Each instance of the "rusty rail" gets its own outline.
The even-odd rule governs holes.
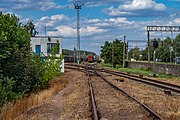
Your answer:
[[[130,98],[138,103],[144,108],[153,116],[155,117],[153,118],[160,120],[165,120],[161,117],[155,112],[147,106],[134,97],[132,96],[128,93],[122,88],[118,87],[112,83],[110,82],[103,76],[96,71],[96,74],[99,76],[113,87],[118,90],[119,90],[125,94]]]
[[[92,106],[93,104],[93,110],[94,120],[99,120],[97,109],[95,101],[94,92],[93,91],[92,82],[89,74],[88,69],[86,69],[87,73],[89,86],[91,98]]]
[[[168,83],[160,81],[154,80],[155,79],[146,78],[138,76],[137,76],[130,74],[117,71],[115,71],[104,69],[100,69],[90,66],[89,67],[90,69],[94,69],[98,71],[104,72],[112,74],[126,78],[140,82],[154,86],[159,87],[157,88],[162,88],[166,90],[169,90],[176,93],[180,94],[180,86],[178,85]],[[86,66],[82,65],[75,65],[75,67],[80,67],[82,69]]]
[[[118,72],[109,70],[98,70],[100,71],[108,73],[119,76],[133,80],[144,83],[154,86],[168,90],[169,90],[176,93],[180,93],[180,86],[168,83],[155,80],[146,78],[139,77],[134,75],[130,75],[125,73]]]
[[[88,67],[87,66],[83,66],[73,65],[72,64],[69,66],[65,66],[66,69],[70,69],[79,70],[82,72],[85,72],[86,73],[88,77],[88,81],[90,93],[91,100],[93,108],[93,119],[95,120],[99,120],[97,109],[95,101],[94,93],[93,92],[92,82],[89,74]]]
[[[128,96],[130,98],[135,101],[139,104],[150,113],[150,115],[154,116],[154,119],[163,120],[164,120],[164,119],[151,109],[146,105],[144,104],[140,101],[134,97],[132,96],[128,93],[122,88],[118,87],[112,83],[108,81],[105,77],[98,73],[97,71],[101,71],[105,72],[109,71],[107,72],[111,74],[119,75],[118,73],[111,71],[107,70],[107,71],[103,69],[104,70],[100,69],[96,69],[94,70],[95,72],[95,73],[108,83],[113,87],[118,90],[122,92]],[[92,81],[91,80],[88,72],[88,68],[92,69],[93,70],[94,68],[91,66],[86,66],[86,67],[81,65],[81,66],[76,65],[76,67],[81,67],[81,69],[84,68],[86,69],[88,77],[89,85],[91,95],[91,99],[93,106],[94,116],[94,120],[98,120],[99,118],[98,116],[95,102],[94,97],[92,85]],[[124,77],[126,76],[121,76]],[[129,76],[128,77],[129,79]]]

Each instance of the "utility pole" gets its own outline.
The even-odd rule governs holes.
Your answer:
[[[80,24],[79,19],[80,13],[80,9],[82,9],[83,4],[82,4],[79,2],[74,4],[75,8],[77,11],[77,62],[79,65],[80,61]]]
[[[74,46],[74,62],[75,64],[76,52],[76,48]]]
[[[123,69],[125,65],[125,44],[126,36],[124,36],[124,40],[123,53]]]
[[[150,31],[148,29],[147,33],[148,39],[148,63],[150,67]]]
[[[46,18],[44,19],[45,21],[45,39],[46,37],[47,28],[46,25]]]
[[[155,76],[155,70],[156,58],[156,48],[154,48],[153,57],[153,76]]]
[[[114,68],[114,40],[112,43],[112,68]]]
[[[128,51],[128,40],[127,43],[127,55],[126,60],[128,61],[129,58],[127,57],[129,56]]]

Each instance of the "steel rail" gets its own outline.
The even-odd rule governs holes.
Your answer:
[[[146,105],[139,101],[139,100],[132,96],[128,93],[122,88],[118,87],[112,83],[108,81],[105,77],[98,73],[97,71],[102,71],[102,69],[100,70],[101,69],[96,69],[92,67],[90,66],[86,66],[86,70],[89,68],[93,70],[94,69],[95,73],[99,76],[109,84],[116,89],[117,89],[125,94],[130,98],[135,101],[139,104],[150,113],[150,115],[154,116],[154,119],[163,120],[165,120],[161,117],[155,112]],[[92,97],[91,98],[93,104],[94,116],[95,117],[96,115],[96,119],[95,118],[94,119],[97,120],[98,120],[98,117],[96,113],[97,113],[96,104],[95,104],[94,96]],[[88,79],[91,93],[91,97],[92,96],[93,94],[92,83],[89,77],[89,73],[88,75]],[[107,72],[107,71],[103,69],[103,72]],[[113,73],[113,74],[118,75],[117,73]],[[78,67],[77,69],[80,67],[77,65]],[[111,72],[113,72],[112,70]],[[94,100],[94,103],[93,103],[93,102]]]
[[[133,74],[124,73],[117,71],[105,70],[107,71],[114,72],[115,73],[127,75],[133,77],[139,78],[144,80],[148,80],[149,81],[158,83],[166,85],[180,89],[180,86],[179,85],[171,84],[166,82],[158,81],[153,79],[147,78],[143,78],[139,76],[131,75]]]
[[[88,69],[86,69],[86,72],[88,73],[86,73],[88,77],[89,89],[90,89],[91,101],[93,106],[93,110],[94,120],[99,120],[97,109],[95,101],[94,93],[93,90],[92,83],[89,73]]]
[[[180,86],[178,85],[168,83],[160,81],[159,81],[152,79],[142,77],[133,75],[130,74],[117,71],[114,71],[105,69],[101,69],[90,66],[88,68],[97,70],[98,71],[104,72],[112,74],[126,78],[140,82],[154,86],[156,86],[156,87],[164,89],[169,90],[171,91],[179,94],[180,92]],[[83,69],[84,66],[82,65],[80,66],[76,65],[76,67],[81,67]]]
[[[150,113],[150,115],[155,116],[153,117],[159,120],[165,120],[161,117],[155,112],[146,105],[144,104],[140,101],[134,97],[132,96],[128,93],[122,88],[118,87],[112,83],[110,82],[103,76],[96,71],[95,71],[98,76],[99,76],[113,87],[118,90],[122,92],[128,96],[130,98],[138,103]]]
[[[95,99],[93,91],[92,82],[90,77],[89,72],[86,66],[85,70],[83,69],[79,69],[79,65],[78,68],[74,67],[72,67],[66,66],[65,68],[69,69],[80,70],[82,72],[86,73],[88,77],[88,81],[90,93],[91,97],[90,95],[92,104],[93,107],[93,110],[94,120],[99,120],[97,109],[95,101]]]
[[[129,75],[125,73],[121,73],[113,71],[108,70],[104,70],[101,72],[104,72],[112,74],[126,78],[137,81],[141,82],[154,86],[165,89],[170,90],[173,92],[178,93],[180,93],[180,86],[172,84],[159,81],[151,79],[145,78],[140,77],[132,75]]]
[[[85,70],[83,69],[78,68],[74,67],[65,66],[65,69],[72,69],[80,71],[85,73]]]

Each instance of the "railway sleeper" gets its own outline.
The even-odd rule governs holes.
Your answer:
[[[172,95],[171,91],[169,90],[164,90],[164,94],[171,95]]]
[[[114,79],[118,82],[124,82],[126,80],[122,79]]]

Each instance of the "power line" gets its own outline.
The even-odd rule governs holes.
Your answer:
[[[139,42],[137,43],[141,42],[146,43],[148,42],[145,40],[126,40],[129,42]]]

